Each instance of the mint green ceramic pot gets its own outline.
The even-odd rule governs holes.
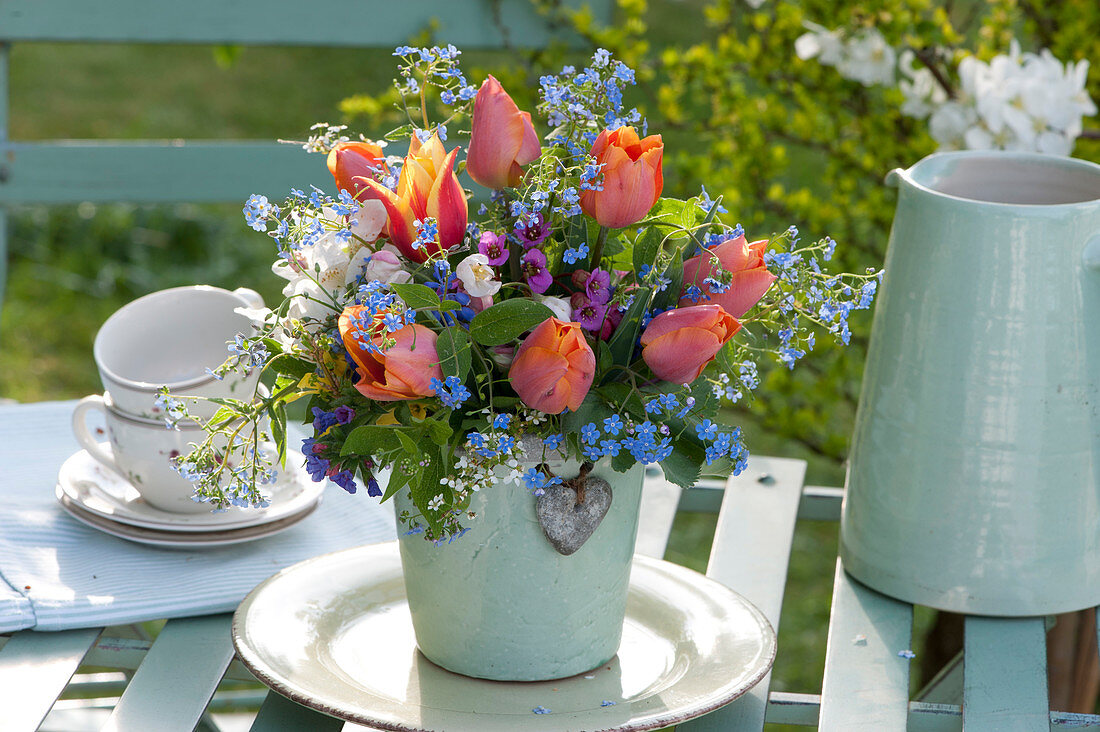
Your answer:
[[[885,264],[886,275],[877,304],[852,447],[841,526],[841,553],[845,569],[868,586],[905,601],[968,614],[1023,616],[1073,611],[1100,605],[1100,166],[1080,160],[1031,154],[972,152],[936,154],[887,177],[900,191]]]
[[[469,676],[496,680],[529,681],[561,678],[588,671],[610,660],[617,652],[621,638],[645,466],[636,465],[626,473],[615,473],[604,460],[591,473],[609,482],[613,497],[607,514],[586,543],[570,556],[560,555],[546,539],[535,515],[535,498],[521,483],[502,480],[474,494],[470,510],[478,515],[464,524],[471,530],[452,543],[434,546],[417,535],[405,535],[403,525],[398,525],[403,572],[418,648],[428,659],[449,670]],[[578,475],[579,463],[551,459],[546,461],[556,474],[566,479]],[[412,509],[406,490],[395,496],[397,514]]]

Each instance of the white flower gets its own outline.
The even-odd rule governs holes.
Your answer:
[[[455,273],[469,296],[478,298],[494,295],[501,288],[501,282],[495,279],[495,272],[489,265],[487,255],[476,253],[468,256],[457,265]]]
[[[365,280],[368,282],[377,280],[385,284],[396,283],[406,283],[412,280],[412,275],[407,270],[403,269],[399,251],[393,245],[387,244],[375,253],[363,248],[357,255],[357,260]]]
[[[386,220],[385,208],[380,202],[371,200],[364,203],[354,217],[349,236],[339,229],[347,223],[330,209],[324,209],[319,220],[325,231],[313,244],[301,246],[291,251],[289,260],[277,260],[272,268],[274,273],[289,280],[282,293],[291,300],[287,316],[307,322],[323,320],[329,313],[339,310],[347,299],[347,286],[357,280],[370,260],[372,253],[364,244],[375,242]],[[407,281],[398,270],[390,270],[386,281]]]
[[[836,30],[831,31],[819,25],[807,22],[805,26],[811,30],[795,40],[795,52],[800,59],[805,60],[816,57],[821,64],[825,65],[834,66],[841,61],[843,53],[843,43],[840,32]]]
[[[537,295],[534,300],[548,307],[553,313],[556,318],[565,322],[570,322],[572,319],[572,306],[568,300],[561,298],[543,295]]]
[[[839,73],[845,77],[861,83],[865,86],[880,84],[890,85],[894,83],[895,73],[896,53],[877,29],[869,28],[861,31],[845,45],[844,56],[836,65]]]
[[[1082,116],[1096,114],[1096,107],[1084,88],[1084,76],[1087,72],[1087,62],[1063,64],[1046,49],[1039,54],[1021,53],[1019,44],[1013,41],[1008,54],[997,55],[988,65],[973,57],[964,58],[959,65],[960,88],[956,100],[941,107],[945,112],[932,115],[936,126],[929,129],[945,149],[963,146],[973,149],[994,149],[1036,151],[1048,154],[1069,155],[1082,128]],[[957,128],[963,123],[959,109],[964,110],[966,126],[960,145]]]
[[[948,101],[932,114],[929,121],[929,130],[931,135],[939,144],[941,150],[963,149],[965,145],[965,132],[978,120],[974,107]]]
[[[890,84],[894,83],[897,54],[876,28],[862,29],[846,41],[841,30],[829,30],[814,23],[804,23],[810,31],[795,40],[795,55],[804,60],[816,57],[821,64],[835,66],[840,74],[846,78],[858,81],[866,86],[878,84]]]
[[[901,108],[902,113],[919,119],[927,117],[939,106],[946,102],[948,98],[947,93],[927,67],[915,68],[916,55],[912,50],[906,49],[899,56],[899,68],[904,78],[897,83],[906,99]]]
[[[354,237],[358,237],[364,243],[372,243],[377,239],[388,219],[387,211],[381,201],[375,200],[368,200],[361,203],[358,211],[352,219],[357,223],[350,228]]]

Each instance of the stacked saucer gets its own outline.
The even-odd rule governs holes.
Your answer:
[[[163,511],[148,504],[130,482],[94,458],[85,450],[80,450],[65,461],[59,472],[56,496],[62,508],[78,521],[112,535],[140,543],[169,548],[201,548],[222,546],[255,540],[276,534],[300,522],[314,511],[321,501],[324,483],[314,483],[301,467],[303,460],[301,453],[288,450],[285,470],[280,470],[276,483],[263,489],[271,498],[267,508],[231,508],[222,512],[182,513]]]

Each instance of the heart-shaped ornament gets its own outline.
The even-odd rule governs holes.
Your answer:
[[[536,502],[536,515],[546,537],[555,550],[566,556],[573,554],[588,540],[602,521],[612,502],[612,492],[610,484],[601,478],[590,476],[584,478],[583,500],[578,503],[576,490],[567,483],[551,486]]]

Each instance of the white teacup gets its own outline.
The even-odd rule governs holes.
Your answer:
[[[171,461],[173,457],[186,455],[192,450],[190,443],[200,442],[204,437],[203,430],[195,423],[181,422],[179,430],[167,428],[162,420],[141,419],[119,411],[112,403],[110,395],[92,395],[81,400],[75,408],[72,419],[74,433],[79,443],[91,456],[129,481],[147,503],[161,510],[178,513],[199,513],[212,511],[210,504],[197,502],[192,499],[194,485],[176,471]],[[99,442],[87,427],[88,411],[99,411],[104,415],[109,441]]]
[[[185,286],[155,292],[134,300],[111,315],[96,334],[93,353],[104,387],[114,400],[114,410],[144,419],[160,419],[164,413],[154,402],[162,386],[167,386],[174,396],[251,398],[259,379],[259,368],[246,375],[231,373],[219,381],[207,371],[221,365],[229,355],[226,344],[240,334],[250,335],[254,332],[252,320],[233,311],[238,307],[260,308],[264,305],[260,294],[246,288],[230,291],[208,286]],[[217,411],[218,405],[205,401],[184,399],[190,414],[197,418],[209,418]]]

